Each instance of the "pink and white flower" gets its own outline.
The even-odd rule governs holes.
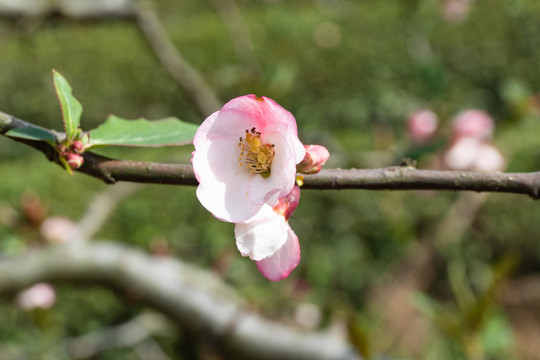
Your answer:
[[[300,195],[300,188],[296,185],[287,196],[279,200],[278,205],[273,208],[268,205],[263,206],[259,212],[252,218],[245,222],[236,224],[235,229],[236,244],[241,254],[257,262],[258,269],[266,278],[272,281],[277,281],[287,277],[298,264],[300,260],[300,248],[298,238],[287,222],[298,204]]]
[[[295,183],[296,166],[305,157],[305,149],[298,138],[296,122],[292,114],[270,99],[265,97],[259,98],[254,95],[246,95],[231,100],[220,110],[209,116],[199,128],[194,138],[195,151],[192,159],[194,172],[198,181],[197,196],[202,205],[220,220],[237,223],[244,222],[252,218],[265,206],[274,207],[279,199],[290,193]]]

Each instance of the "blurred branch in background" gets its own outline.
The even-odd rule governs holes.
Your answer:
[[[135,20],[151,49],[165,70],[171,74],[172,78],[184,88],[202,113],[207,116],[219,109],[222,105],[215,92],[206,82],[200,73],[186,60],[175,46],[158,17],[151,3],[145,1],[123,0],[109,1],[105,0],[91,1],[80,0],[54,1],[41,1],[36,4],[33,0],[16,2],[0,0],[0,16],[27,19],[44,18],[55,15],[60,15],[68,18],[100,20],[113,19],[122,19]],[[248,59],[250,63],[256,64],[253,60],[254,56],[249,56],[251,50],[249,34],[245,35],[245,29],[237,28],[242,25],[237,23],[231,31],[231,35],[240,36],[238,40],[232,39],[242,58]],[[231,20],[237,21],[241,14],[234,12],[230,4],[226,7],[216,6]],[[248,70],[256,74],[254,65]]]
[[[83,217],[79,221],[77,225],[78,231],[78,235],[84,240],[88,240],[93,238],[109,217],[117,204],[137,191],[141,189],[144,185],[131,183],[124,183],[117,186],[109,188],[97,195],[89,205],[87,210]]]
[[[62,346],[65,350],[70,358],[79,359],[88,359],[96,356],[108,349],[124,347],[133,347],[135,352],[146,350],[144,356],[140,356],[141,359],[163,360],[170,359],[152,338],[155,335],[164,335],[173,333],[173,324],[165,317],[157,313],[146,312],[120,325],[98,330],[75,338],[65,340]]]
[[[164,67],[178,83],[182,85],[188,92],[204,115],[207,116],[220,109],[222,105],[214,91],[205,81],[198,71],[193,68],[177,49],[170,38],[150,3],[144,2],[139,2],[136,6],[136,17],[138,25],[148,42],[154,53]]]
[[[428,336],[433,330],[433,326],[417,307],[413,301],[415,293],[428,291],[446,263],[443,261],[449,245],[459,242],[475,220],[482,206],[488,198],[489,194],[461,193],[440,221],[425,232],[411,248],[405,257],[398,262],[383,281],[371,290],[370,301],[370,306],[380,313],[385,324],[384,328],[385,334],[388,338],[387,344],[388,348],[403,347],[421,354],[421,349],[426,346]],[[405,330],[412,326],[416,329],[413,333]]]
[[[237,59],[243,64],[244,76],[247,80],[255,80],[262,76],[263,72],[256,56],[249,28],[235,0],[212,0],[212,2],[218,12],[229,32],[230,37]]]
[[[360,359],[341,335],[330,332],[305,333],[265,319],[246,309],[238,295],[214,275],[187,265],[176,259],[153,257],[143,252],[118,243],[97,243],[75,242],[43,248],[13,259],[0,261],[0,294],[10,294],[42,281],[78,283],[82,281],[106,284],[125,294],[136,294],[140,302],[157,309],[168,316],[177,324],[200,338],[214,343],[226,353],[242,358],[311,360],[322,359]]]
[[[112,18],[128,18],[133,17],[133,0],[95,0],[91,1],[81,0],[70,0],[66,1],[46,0],[37,1],[33,0],[21,0],[17,1],[5,0],[0,0],[0,15],[4,17],[11,17],[15,18],[26,17],[45,17],[57,14],[73,18],[97,19]]]

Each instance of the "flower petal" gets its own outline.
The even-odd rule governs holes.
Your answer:
[[[262,275],[271,281],[278,281],[287,277],[297,266],[300,260],[300,247],[298,238],[289,226],[287,242],[276,252],[272,256],[257,262],[257,266]]]
[[[293,115],[278,104],[273,100],[264,96],[260,98],[252,94],[234,98],[223,106],[223,110],[235,110],[247,114],[255,120],[257,127],[261,127],[263,130],[267,124],[280,123],[285,124],[293,130],[294,133],[297,137],[297,128],[296,121]]]
[[[236,140],[244,134],[245,130],[257,125],[252,117],[244,111],[234,110],[224,110],[222,109],[209,116],[201,125],[197,131],[193,142],[196,149],[216,137],[227,137],[229,136]]]
[[[202,183],[198,186],[196,193],[201,204],[217,218],[223,221],[230,222],[242,222],[251,218],[260,210],[260,206],[256,206],[251,204],[248,198],[246,189],[249,188],[247,184],[252,178],[252,174],[248,171],[239,170],[227,183],[222,182]]]
[[[238,156],[238,140],[226,136],[221,138],[214,138],[212,141],[198,147],[194,153],[192,160],[194,172],[199,183],[219,181],[225,181],[236,174],[238,171],[245,170],[245,172],[250,172],[246,169],[242,169],[239,165]]]
[[[274,212],[270,206],[266,205],[261,210],[261,211],[248,222],[242,223],[237,223],[235,227],[235,234],[237,246],[243,256],[247,256],[256,261],[272,256],[284,245],[288,238],[288,232],[290,228],[284,217]]]

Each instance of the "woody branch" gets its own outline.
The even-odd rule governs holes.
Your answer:
[[[540,198],[540,172],[516,173],[422,170],[408,166],[397,166],[377,169],[328,169],[314,175],[306,175],[303,180],[303,188],[324,190],[331,189],[409,190],[444,190],[511,193],[528,195],[534,199]],[[191,165],[155,163],[112,159],[88,151],[84,156],[84,164],[78,171],[97,178],[107,183],[114,183],[120,181],[147,183],[183,185],[197,185],[197,181],[193,172]],[[11,129],[37,126],[8,114],[0,112],[0,133],[4,135]],[[49,160],[59,163],[55,150],[47,144],[43,142],[12,138],[13,140],[24,143],[44,153]],[[64,134],[50,131],[57,139],[61,139]]]

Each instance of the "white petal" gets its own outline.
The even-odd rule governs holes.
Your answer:
[[[477,158],[475,162],[475,170],[478,171],[490,172],[493,171],[503,171],[506,165],[505,159],[496,147],[488,144],[484,144],[479,150]]]
[[[236,245],[243,256],[247,256],[256,261],[269,257],[276,253],[283,245],[287,240],[290,227],[283,216],[274,213],[270,206],[266,206],[249,222],[236,224],[235,229]]]
[[[247,194],[248,182],[252,179],[252,174],[248,171],[240,170],[229,179],[227,183],[223,182],[217,182],[202,183],[198,186],[196,194],[201,204],[217,218],[223,221],[236,223],[246,221],[252,217],[260,210],[260,206],[255,206],[250,203]]]
[[[471,138],[461,138],[456,142],[445,152],[444,157],[444,161],[448,168],[455,170],[473,170],[474,163],[476,158],[477,158],[478,150],[481,145],[478,139]]]
[[[253,118],[250,118],[249,115],[244,112],[235,110],[220,110],[209,116],[201,125],[197,131],[194,140],[194,145],[196,149],[215,137],[224,137],[229,136],[237,139],[244,134],[246,129],[250,129],[256,125]]]
[[[257,262],[257,266],[262,275],[272,281],[278,281],[287,277],[297,266],[300,260],[300,247],[298,238],[294,232],[289,227],[287,241],[275,254],[270,257]]]
[[[199,183],[205,183],[209,181],[224,181],[229,178],[242,169],[239,165],[238,158],[239,154],[238,139],[227,137],[220,137],[209,141],[202,145],[194,152],[192,161],[195,174]]]

